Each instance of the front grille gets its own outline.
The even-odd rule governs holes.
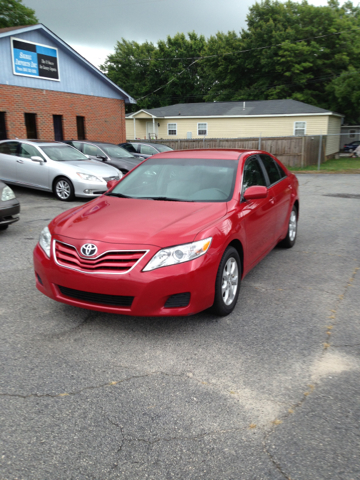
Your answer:
[[[190,292],[185,292],[187,293],[175,294],[170,296],[167,300],[164,306],[166,308],[177,308],[184,307],[188,306],[188,305],[190,301]]]
[[[75,269],[82,272],[91,273],[119,273],[121,274],[129,272],[141,259],[148,251],[108,251],[95,258],[85,258],[80,256],[74,246],[62,243],[63,242],[55,241],[55,256],[57,263],[61,266]]]
[[[103,294],[94,293],[77,290],[62,286],[58,285],[59,290],[64,296],[96,304],[115,306],[131,307],[134,297],[132,296],[122,296]]]

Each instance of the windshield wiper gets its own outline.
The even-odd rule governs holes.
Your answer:
[[[105,195],[110,196],[112,196],[122,198],[135,198],[130,196],[129,196],[119,193],[110,192]]]
[[[163,201],[168,201],[185,202],[193,202],[192,200],[188,200],[182,199],[174,198],[163,196],[158,196],[156,197],[144,197],[142,198],[149,199]]]

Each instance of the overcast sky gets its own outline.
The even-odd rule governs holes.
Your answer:
[[[123,37],[127,40],[140,42],[149,41],[155,43],[161,39],[166,39],[167,35],[173,36],[178,32],[186,33],[192,31],[207,37],[219,31],[225,32],[232,30],[239,32],[242,28],[246,28],[246,17],[249,8],[256,0],[23,0],[23,4],[35,10],[40,23],[46,26],[96,66],[101,65],[108,54],[113,53],[117,41]],[[309,3],[315,5],[327,5],[327,0],[310,0]]]

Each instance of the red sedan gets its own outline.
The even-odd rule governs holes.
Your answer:
[[[238,298],[241,279],[267,254],[280,242],[287,248],[293,247],[296,239],[299,211],[298,180],[274,156],[262,151],[234,150],[206,150],[169,151],[150,157],[117,182],[109,182],[109,191],[90,202],[60,214],[43,230],[34,252],[34,264],[37,288],[52,299],[75,306],[106,312],[138,316],[168,316],[193,314],[213,306],[214,311],[221,316],[228,315],[234,308]]]

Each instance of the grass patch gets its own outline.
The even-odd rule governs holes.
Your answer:
[[[329,160],[320,166],[320,173],[360,173],[360,158],[343,157],[343,158]],[[310,172],[317,172],[318,170],[317,165],[312,165],[304,168],[292,167],[287,167],[290,171],[295,172],[303,173]]]

